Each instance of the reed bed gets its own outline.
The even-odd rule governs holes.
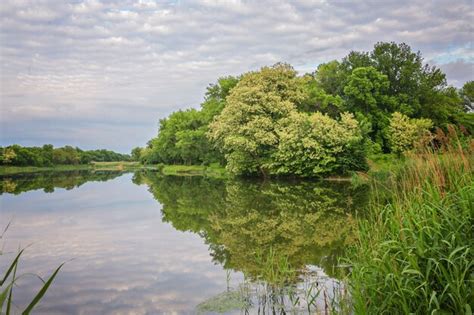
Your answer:
[[[438,143],[438,147],[429,146],[408,155],[403,165],[382,182],[375,180],[371,182],[373,194],[372,200],[365,219],[360,220],[358,241],[348,254],[351,271],[349,278],[352,298],[352,307],[355,314],[472,314],[474,299],[474,219],[473,141],[468,139],[461,141],[455,133]]]

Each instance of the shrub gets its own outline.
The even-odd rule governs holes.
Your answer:
[[[273,156],[273,161],[270,168],[274,174],[295,175],[310,177],[325,175],[333,173],[345,173],[349,170],[367,170],[367,164],[365,158],[365,147],[363,143],[363,137],[357,121],[352,114],[343,113],[339,121],[318,112],[311,114],[294,112],[287,118],[282,120],[277,132],[279,143],[277,150]]]
[[[387,135],[390,147],[393,153],[399,154],[413,149],[415,144],[421,140],[423,136],[427,134],[432,126],[432,121],[428,119],[412,119],[398,112],[392,114],[389,125]]]

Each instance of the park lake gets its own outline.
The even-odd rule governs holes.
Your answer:
[[[357,217],[361,216],[368,199],[367,187],[354,187],[350,182],[219,179],[200,176],[165,176],[153,170],[133,171],[77,171],[6,175],[1,178],[0,215],[2,226],[11,223],[2,240],[4,255],[0,261],[0,270],[5,269],[20,248],[26,248],[17,271],[22,275],[13,293],[16,306],[23,309],[43,284],[35,275],[48,276],[61,263],[66,262],[39,306],[35,310],[35,314],[97,314],[146,313],[152,314],[237,313],[300,313],[337,307],[335,301],[344,299],[344,266],[339,260],[348,244],[354,241]]]

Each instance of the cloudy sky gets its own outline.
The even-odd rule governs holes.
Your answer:
[[[356,1],[223,1],[95,1],[44,1],[0,0],[0,104],[1,144],[40,145],[47,142],[56,145],[70,144],[88,149],[107,148],[127,153],[134,146],[143,145],[156,133],[158,120],[175,110],[198,106],[202,99],[206,86],[220,76],[231,74],[235,75],[280,61],[288,62],[301,72],[313,71],[319,63],[343,57],[351,50],[370,50],[376,41],[406,42],[416,50],[421,50],[426,61],[439,66],[446,72],[449,84],[459,86],[474,76],[473,30],[474,4],[473,0],[459,1],[400,0]]]

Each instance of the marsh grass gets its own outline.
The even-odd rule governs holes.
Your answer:
[[[441,149],[423,148],[407,156],[403,165],[391,173],[389,177],[383,179],[371,178],[372,199],[366,219],[360,220],[358,241],[349,254],[349,262],[351,266],[350,280],[353,309],[356,314],[472,314],[474,299],[473,293],[474,283],[474,228],[473,213],[474,209],[473,154],[473,143],[463,145],[454,132],[442,144]]]
[[[227,171],[223,167],[215,163],[208,166],[202,165],[165,165],[161,164],[158,169],[163,175],[184,176],[202,176],[216,178],[224,178],[228,177]]]

